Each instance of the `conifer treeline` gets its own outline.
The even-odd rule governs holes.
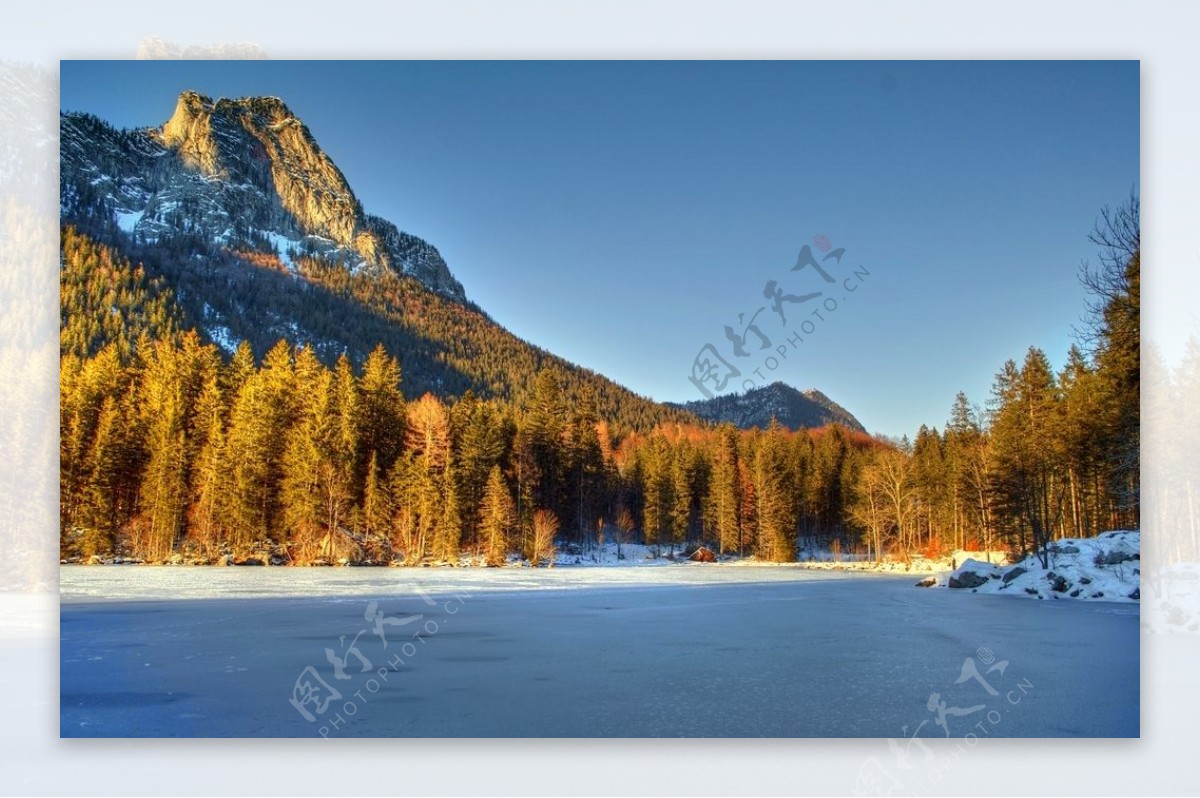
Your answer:
[[[862,460],[885,445],[835,426],[811,433],[672,425],[617,439],[588,398],[573,407],[564,404],[557,371],[541,372],[528,406],[512,407],[466,395],[449,406],[431,394],[406,403],[397,362],[379,346],[357,373],[345,357],[327,369],[307,346],[297,349],[281,340],[258,365],[245,344],[227,362],[192,331],[173,339],[143,340],[130,359],[112,342],[92,357],[62,356],[61,512],[63,556],[117,553],[158,562],[179,554],[190,561],[273,556],[294,563],[349,561],[455,562],[465,553],[496,565],[513,553],[544,560],[557,530],[559,541],[587,547],[602,539],[643,542],[669,550],[691,541],[711,541],[723,550],[788,562],[796,557],[797,533],[848,538],[844,506]]]
[[[1140,203],[1136,194],[1117,210],[1106,210],[1090,239],[1101,249],[1098,267],[1083,266],[1080,277],[1090,301],[1080,344],[1070,349],[1065,366],[1056,375],[1043,351],[1031,346],[1020,365],[1009,359],[996,376],[987,411],[974,410],[964,394],[958,394],[944,433],[922,426],[911,446],[903,441],[898,452],[885,452],[863,471],[851,512],[871,540],[885,543],[890,536],[903,550],[996,547],[1023,553],[1039,550],[1045,559],[1044,543],[1054,538],[1092,536],[1109,529],[1140,527]]]
[[[65,282],[61,376],[61,547],[64,558],[118,553],[150,561],[272,558],[282,562],[455,562],[464,554],[494,565],[516,553],[534,562],[547,560],[555,542],[584,548],[600,540],[635,541],[670,550],[691,541],[775,561],[791,561],[809,544],[878,557],[988,548],[1030,551],[1049,539],[1138,525],[1139,249],[1136,200],[1105,222],[1103,266],[1084,275],[1096,303],[1088,351],[1073,347],[1064,370],[1055,375],[1042,351],[1031,348],[1020,366],[1011,360],[999,371],[988,410],[980,412],[960,393],[943,431],[922,427],[913,442],[876,439],[833,425],[816,431],[752,430],[670,423],[642,433],[612,426],[588,391],[568,405],[558,369],[542,369],[525,401],[482,400],[469,392],[449,405],[431,394],[405,401],[398,361],[379,345],[358,369],[344,356],[329,367],[310,349],[280,341],[258,362],[244,342],[228,360],[194,332],[180,333],[166,289],[116,267],[83,239],[64,233],[64,258],[93,258],[95,275]],[[87,313],[67,312],[68,290],[94,298]]]

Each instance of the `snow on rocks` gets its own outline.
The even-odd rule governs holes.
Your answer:
[[[1037,553],[1010,567],[1003,567],[990,563],[968,559],[948,576],[946,587],[996,595],[1003,593],[1041,599],[1071,598],[1110,601],[1138,601],[1140,597],[1140,532],[1120,530],[1103,533],[1094,538],[1067,539],[1051,542],[1046,548],[1046,567]]]

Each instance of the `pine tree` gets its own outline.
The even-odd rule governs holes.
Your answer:
[[[292,366],[290,346],[281,340],[268,354],[261,368],[246,379],[233,402],[226,445],[227,461],[230,466],[229,492],[221,499],[218,516],[228,530],[235,552],[244,551],[247,547],[276,533],[283,537],[285,530],[275,530],[279,523],[283,458],[299,397],[295,389],[296,377]]]
[[[769,428],[759,439],[755,455],[754,478],[757,501],[757,552],[759,557],[773,562],[791,562],[796,560],[796,518],[794,498],[794,476],[790,471],[783,443],[782,429],[774,419]]]
[[[447,465],[442,477],[443,481],[442,498],[442,515],[438,524],[433,547],[433,554],[436,559],[455,564],[459,556],[462,527],[462,517],[460,507],[457,472],[451,460]]]
[[[561,517],[571,517],[564,485],[570,485],[564,474],[564,455],[562,443],[565,432],[565,409],[562,392],[562,373],[556,367],[539,371],[535,379],[524,427],[528,436],[529,453],[533,461],[531,491],[537,506],[554,510]]]
[[[298,422],[288,430],[283,458],[280,488],[283,526],[289,539],[297,546],[302,560],[310,561],[316,559],[332,562],[334,528],[328,527],[323,487],[329,463],[329,443],[334,434],[332,375],[323,369],[303,369],[297,376],[297,389],[303,401]]]
[[[644,482],[643,522],[642,529],[645,544],[655,546],[657,551],[662,544],[670,540],[670,515],[672,503],[672,493],[671,464],[667,444],[660,435],[655,435],[644,449],[641,471]]]
[[[94,438],[86,459],[87,474],[75,522],[82,531],[80,546],[82,555],[88,557],[113,551],[122,521],[128,516],[128,490],[132,482],[129,428],[125,423],[127,417],[115,398],[107,397],[103,400],[98,416]]]
[[[366,463],[374,456],[381,473],[389,473],[404,446],[406,415],[403,396],[400,391],[401,371],[398,362],[388,355],[382,344],[378,344],[364,362],[360,384],[360,408],[359,436],[361,468],[365,479]]]
[[[515,512],[511,495],[499,467],[495,465],[490,473],[479,511],[480,517],[479,529],[486,546],[486,561],[489,566],[500,566],[505,562],[510,536],[516,523]]]
[[[1088,536],[1096,534],[1107,521],[1107,492],[1104,488],[1107,473],[1105,451],[1106,442],[1104,392],[1099,374],[1092,368],[1079,348],[1073,345],[1068,354],[1068,362],[1058,377],[1062,397],[1061,416],[1062,451],[1067,493],[1064,518],[1075,535]]]
[[[407,410],[406,445],[408,450],[419,457],[425,469],[433,473],[440,473],[445,466],[449,457],[451,443],[449,417],[444,404],[431,393],[426,393],[416,402],[410,405]]]
[[[156,561],[164,559],[183,535],[189,498],[190,470],[199,452],[200,432],[196,417],[196,407],[205,385],[214,379],[217,371],[216,355],[212,347],[202,345],[194,331],[189,331],[178,344],[166,338],[144,346],[139,356],[140,364],[139,398],[146,438],[146,467],[141,479],[139,503],[146,527],[145,550],[138,555]]]
[[[670,483],[670,502],[668,514],[669,534],[673,553],[675,545],[680,545],[687,539],[691,524],[692,506],[692,467],[690,449],[682,443],[676,446],[671,464]]]
[[[598,419],[593,392],[586,389],[567,428],[566,458],[573,481],[576,532],[582,544],[588,539],[586,533],[590,525],[599,515],[600,493],[603,489],[604,463],[597,427]]]
[[[68,354],[61,358],[60,377],[60,516],[64,533],[81,524],[79,516],[84,495],[90,488],[89,452],[97,437],[102,408],[107,400],[112,400],[114,413],[121,397],[125,394],[131,379],[130,371],[123,366],[117,345],[107,345],[91,359],[83,360]]]
[[[1140,387],[1141,383],[1140,294],[1140,198],[1133,193],[1127,202],[1116,209],[1105,208],[1090,241],[1101,248],[1099,268],[1084,268],[1079,275],[1090,296],[1087,335],[1096,365],[1100,402],[1098,419],[1103,435],[1097,450],[1103,453],[1106,467],[1105,486],[1113,508],[1105,521],[1106,526],[1138,527],[1140,510]]]
[[[1058,400],[1056,381],[1044,353],[1031,346],[1020,371],[1008,364],[998,377],[995,390],[998,404],[992,428],[990,484],[998,513],[1008,522],[1008,528],[1022,551],[1038,551],[1047,565],[1044,547],[1062,514],[1063,482],[1055,476],[1062,458],[1057,434]]]
[[[196,417],[198,450],[191,472],[190,503],[188,522],[188,537],[195,542],[204,556],[210,558],[216,555],[225,541],[225,534],[218,515],[219,496],[227,490],[226,481],[224,399],[218,378],[214,375],[209,378],[197,403]]]
[[[458,477],[459,497],[462,507],[471,508],[478,507],[491,468],[501,463],[509,444],[510,431],[507,419],[488,405],[470,396],[456,404],[456,409],[460,407],[456,434],[458,455],[456,461],[456,470]],[[467,513],[463,521],[463,539],[474,539],[477,519],[473,513]]]
[[[711,518],[711,525],[717,536],[720,553],[743,552],[743,545],[738,484],[738,454],[737,433],[733,425],[725,424],[719,431],[713,455],[712,478],[710,482],[707,503]]]
[[[242,340],[221,372],[221,389],[225,396],[234,396],[239,392],[246,381],[256,370],[256,364],[253,350],[248,341]]]
[[[389,539],[394,511],[390,490],[383,478],[376,453],[372,452],[368,462],[363,497],[363,526],[364,536],[370,544],[378,550],[382,556],[390,553]]]
[[[946,528],[948,515],[947,474],[942,440],[938,431],[923,424],[918,431],[913,447],[912,466],[913,482],[917,498],[916,523],[924,526],[925,544],[935,556],[944,543],[953,545],[953,541],[939,540],[939,531]]]
[[[974,506],[971,481],[972,461],[981,437],[981,431],[965,393],[958,391],[944,434],[944,487],[948,506],[951,540],[956,549],[966,548],[968,535],[976,530],[983,531],[979,525],[970,521],[971,515],[968,509]]]

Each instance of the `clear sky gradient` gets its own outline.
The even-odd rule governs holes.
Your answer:
[[[710,342],[729,361],[757,384],[778,379],[801,388],[817,387],[853,412],[871,432],[911,436],[921,423],[943,426],[958,389],[982,405],[1001,364],[1037,344],[1060,366],[1085,306],[1077,268],[1097,253],[1086,238],[1103,206],[1120,204],[1139,184],[1139,64],[1129,62],[62,62],[61,108],[92,112],[124,128],[163,124],[184,88],[219,96],[274,95],[283,98],[343,171],[366,209],[437,246],[471,298],[517,335],[661,401],[700,398],[688,376],[700,347]],[[722,329],[767,304],[763,285],[771,278],[792,295],[825,291],[817,301],[786,304],[787,328],[768,306],[757,318],[773,349],[809,319],[813,331],[771,370],[751,333],[745,359],[735,358]],[[846,252],[841,261],[823,264],[837,282],[828,286],[812,268],[791,271],[801,248],[820,233]],[[849,295],[841,281],[861,265],[871,274]],[[836,312],[810,317],[826,297],[838,300]]]

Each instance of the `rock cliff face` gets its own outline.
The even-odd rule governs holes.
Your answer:
[[[316,144],[306,127],[280,99],[271,97],[216,101],[192,91],[181,94],[174,113],[161,130],[162,144],[178,153],[183,163],[209,177],[253,183],[262,190],[273,190],[289,213],[310,233],[326,236],[342,246],[354,246],[368,261],[379,258],[372,235],[362,229],[362,212],[342,173]]]
[[[215,99],[189,90],[179,96],[173,115],[159,130],[115,131],[96,118],[77,114],[62,115],[63,217],[110,214],[117,227],[140,239],[158,242],[183,235],[204,237],[239,250],[279,255],[281,263],[293,269],[299,257],[316,258],[351,270],[384,269],[414,276],[434,292],[463,302],[465,294],[434,247],[365,212],[343,174],[320,147],[302,121],[278,97]]]

